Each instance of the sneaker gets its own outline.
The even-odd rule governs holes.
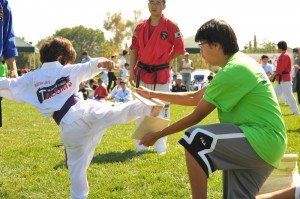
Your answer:
[[[136,140],[135,143],[138,153],[142,153],[143,152],[148,151],[148,147],[147,147],[143,145],[138,144],[140,143],[140,140]]]

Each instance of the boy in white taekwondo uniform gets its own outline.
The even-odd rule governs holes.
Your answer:
[[[127,122],[138,117],[152,114],[158,110],[150,108],[136,100],[114,107],[109,105],[91,100],[83,100],[82,94],[79,96],[79,84],[84,81],[90,79],[106,68],[114,63],[104,58],[95,59],[87,63],[71,65],[65,65],[73,62],[76,57],[76,53],[70,41],[61,37],[53,37],[46,40],[40,51],[42,66],[41,68],[15,79],[0,78],[0,96],[21,102],[26,102],[34,106],[45,116],[52,116],[61,129],[61,138],[66,148],[67,156],[67,163],[70,171],[71,187],[71,198],[86,198],[88,194],[89,190],[86,171],[92,159],[95,148],[102,137],[107,127],[117,124]]]

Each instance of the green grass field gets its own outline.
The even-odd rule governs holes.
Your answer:
[[[64,164],[64,150],[60,142],[60,137],[58,128],[52,120],[43,118],[34,108],[24,104],[16,104],[10,101],[3,100],[4,127],[0,129],[0,198],[69,198],[69,184],[68,171]],[[95,152],[93,161],[88,171],[88,176],[90,187],[90,193],[89,198],[168,198],[190,198],[190,193],[183,148],[177,142],[183,133],[168,137],[168,153],[162,157],[152,151],[142,154],[137,154],[133,142],[130,138],[131,133],[134,129],[136,123],[132,122],[128,124],[113,127],[108,130]],[[288,132],[289,144],[286,152],[300,153],[300,117],[292,116],[288,107],[283,105],[282,109]],[[217,172],[210,177],[209,184],[209,198],[222,198],[222,184],[221,173]],[[188,108],[172,105],[171,110],[172,121],[175,121],[192,111],[192,107]],[[214,123],[218,121],[216,111],[202,122],[202,124]]]

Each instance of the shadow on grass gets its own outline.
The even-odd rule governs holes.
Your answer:
[[[60,163],[53,167],[54,170],[63,169],[68,169],[67,166],[66,161],[61,161]]]
[[[93,157],[92,164],[103,164],[112,163],[125,162],[141,155],[145,154],[156,153],[153,151],[147,151],[139,153],[133,150],[127,150],[123,152],[111,152],[104,154],[97,154],[97,155]],[[68,169],[66,164],[66,160],[62,161],[60,163],[53,167],[54,170],[63,169]]]
[[[291,133],[289,132],[294,133],[300,133],[300,128],[296,129],[292,129],[288,130],[288,133]]]
[[[64,148],[64,145],[61,143],[57,144],[54,144],[53,147],[58,148]]]
[[[286,113],[288,114],[281,114],[284,116],[292,116],[294,114],[290,113]]]
[[[143,154],[151,153],[155,153],[152,151],[147,151],[140,153],[137,152],[133,150],[125,150],[127,151],[119,152],[111,152],[104,154],[98,154],[93,158],[92,163],[100,164],[113,163],[121,162],[125,162],[139,156]]]

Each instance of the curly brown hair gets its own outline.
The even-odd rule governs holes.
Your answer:
[[[49,62],[57,61],[60,56],[61,56],[61,60],[60,61],[62,65],[64,65],[75,62],[76,56],[76,52],[73,47],[72,43],[67,39],[60,36],[53,36],[47,38],[42,45],[40,51],[40,60],[42,63]]]

